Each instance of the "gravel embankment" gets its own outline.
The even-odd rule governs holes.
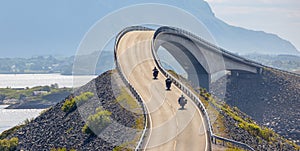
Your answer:
[[[74,111],[67,114],[61,110],[62,105],[64,101],[57,104],[41,115],[24,127],[8,137],[19,137],[19,149],[28,150],[49,150],[52,148],[60,148],[64,147],[68,149],[85,150],[111,150],[115,147],[124,144],[132,143],[132,147],[135,147],[136,138],[138,138],[142,130],[131,129],[135,126],[137,117],[143,116],[127,110],[115,101],[116,96],[120,93],[120,89],[125,85],[121,81],[116,71],[108,71],[91,81],[74,92],[75,96],[83,92],[91,91],[96,95]],[[112,112],[111,118],[112,122],[102,133],[97,136],[88,135],[83,133],[82,129],[88,116],[94,114],[97,107],[105,109]]]
[[[300,77],[295,76],[276,71],[264,70],[263,75],[254,75],[246,77],[244,76],[228,76],[217,81],[212,87],[213,95],[221,96],[223,88],[219,87],[220,83],[226,83],[225,101],[231,106],[236,106],[243,112],[250,116],[256,121],[260,124],[268,127],[273,129],[277,133],[286,138],[295,141],[299,146],[300,142]],[[247,138],[244,135],[243,138]]]

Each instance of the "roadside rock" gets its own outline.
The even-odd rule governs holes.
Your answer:
[[[115,100],[124,84],[119,80],[119,76],[116,71],[108,71],[73,92],[75,96],[80,94],[80,93],[89,91],[95,93],[94,97],[89,100],[84,104],[80,106],[74,111],[70,113],[66,113],[61,110],[64,101],[60,102],[38,117],[8,137],[19,137],[19,144],[18,148],[24,150],[49,150],[53,148],[63,148],[81,150],[111,150],[115,147],[125,144],[132,143],[134,148],[136,142],[136,138],[139,138],[141,131],[134,129],[136,119],[142,116],[122,108]],[[82,132],[82,129],[88,116],[94,114],[96,109],[98,106],[111,112],[112,123],[97,136],[89,135]]]
[[[269,127],[282,136],[297,143],[300,146],[300,134],[299,136],[300,124],[300,77],[269,69],[267,69],[260,75],[234,76],[229,75],[220,79],[212,85],[211,89],[213,94],[220,97],[224,96],[223,94],[225,93],[225,97],[224,98],[226,103],[233,107],[235,106],[245,113],[251,117],[261,125]],[[226,93],[224,90],[220,85],[226,83]],[[260,146],[264,151],[264,146]],[[246,136],[242,136],[243,138],[247,138]]]

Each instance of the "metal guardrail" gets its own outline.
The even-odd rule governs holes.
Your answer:
[[[180,32],[184,32],[182,34],[184,34],[188,36],[192,36],[193,38],[197,39],[201,42],[204,42],[205,44],[209,44],[210,46],[215,48],[217,46],[212,45],[200,38],[188,32],[181,29],[176,29],[169,27],[162,27],[158,29],[157,29],[154,35],[152,42],[152,53],[158,68],[159,68],[162,73],[167,77],[169,77],[176,86],[180,89],[188,96],[192,99],[192,100],[202,112],[205,118],[206,127],[208,132],[208,136],[209,144],[209,150],[211,150],[211,142],[212,140],[215,144],[217,139],[223,141],[223,143],[225,142],[232,143],[232,144],[241,148],[249,150],[254,151],[254,149],[248,145],[244,143],[240,142],[230,139],[215,135],[213,132],[209,117],[207,112],[203,104],[197,95],[196,95],[187,87],[172,75],[165,70],[162,66],[154,48],[156,48],[155,45],[155,41],[157,37],[159,34],[163,34],[165,32],[170,33],[170,31],[174,31],[179,34],[181,34]]]
[[[168,27],[161,27],[156,31],[152,40],[152,53],[158,68],[165,76],[170,78],[177,87],[183,91],[186,95],[190,97],[200,110],[201,112],[204,116],[207,131],[207,135],[209,142],[209,148],[207,149],[211,150],[211,142],[216,143],[216,140],[220,140],[224,142],[228,142],[233,144],[241,148],[247,149],[250,150],[255,150],[248,145],[244,143],[233,140],[226,138],[221,137],[214,134],[212,128],[208,114],[204,106],[198,96],[194,94],[191,90],[164,69],[162,67],[156,53],[154,49],[153,49],[155,44],[155,40],[158,35],[158,34],[169,31],[170,32],[171,31],[167,29],[172,29],[172,31],[176,31],[176,33],[180,34],[180,33],[186,35],[186,36],[190,36],[211,47],[215,49],[223,50],[188,32],[181,29],[179,29]],[[122,70],[118,61],[116,53],[119,42],[122,37],[127,33],[131,31],[148,31],[146,30],[152,31],[153,29],[148,28],[140,26],[131,26],[133,27],[128,27],[124,29],[120,32],[118,34],[116,37],[114,51],[114,58],[116,66],[116,68],[119,73],[121,78],[125,84],[136,98],[142,107],[143,110],[145,123],[143,132],[137,146],[136,145],[135,151],[139,150],[143,148],[143,142],[145,137],[148,124],[147,110],[144,104],[142,99],[139,94],[133,87],[126,78],[123,74]]]
[[[142,108],[144,116],[144,122],[145,120],[143,132],[135,149],[135,151],[142,150],[145,136],[146,136],[146,131],[149,123],[148,120],[148,112],[140,95],[129,82],[123,74],[122,70],[118,61],[116,52],[117,50],[120,39],[127,33],[131,31],[143,31],[152,30],[152,29],[140,26],[134,26],[130,27],[127,27],[117,34],[115,41],[114,52],[114,59],[117,71],[118,71],[120,76],[122,80],[129,89],[134,96],[137,100]]]
[[[156,30],[157,33],[163,33],[161,32],[177,34],[183,36],[188,37],[188,38],[196,41],[201,42],[202,45],[207,47],[211,49],[213,51],[218,52],[223,55],[229,57],[234,60],[242,62],[251,66],[258,67],[262,67],[262,64],[258,63],[248,59],[242,57],[228,51],[213,44],[197,36],[192,33],[182,29],[174,27],[164,26],[165,27],[161,27]]]
[[[263,65],[264,68],[269,69],[280,72],[294,76],[299,77],[300,77],[300,74],[295,73],[283,70],[272,67],[270,67]]]
[[[216,140],[222,140],[220,141],[231,143],[241,148],[249,150],[255,150],[247,144],[213,134],[212,126],[211,126],[209,117],[207,112],[204,106],[199,98],[187,87],[164,69],[163,69],[161,64],[154,49],[155,41],[156,37],[160,34],[165,32],[166,33],[174,33],[183,35],[194,39],[215,51],[219,51],[223,54],[231,58],[253,66],[260,67],[268,68],[273,70],[300,77],[300,75],[298,74],[282,70],[266,66],[251,60],[242,57],[214,45],[195,35],[187,31],[178,28],[172,27],[162,27],[157,29],[154,35],[152,42],[152,53],[158,68],[165,76],[170,78],[177,87],[183,91],[186,95],[190,97],[200,110],[204,116],[206,125],[208,133],[209,146],[209,150],[211,150],[211,141],[216,144]],[[154,30],[152,29],[140,26],[133,26],[124,29],[120,32],[118,34],[115,41],[114,55],[115,59],[116,68],[125,84],[129,88],[131,92],[136,98],[142,107],[143,110],[145,123],[143,132],[141,137],[135,150],[138,150],[142,148],[143,142],[145,135],[148,123],[147,110],[144,104],[142,99],[138,93],[128,81],[125,76],[124,76],[117,59],[116,52],[120,39],[127,33],[131,31],[141,31]]]
[[[242,62],[246,64],[260,68],[267,68],[272,69],[276,71],[282,72],[287,74],[295,76],[300,77],[300,74],[295,73],[279,69],[273,67],[269,67],[260,63],[257,62],[240,56],[229,51],[219,47],[197,36],[192,33],[179,28],[174,27],[164,26],[165,27],[161,27],[155,31],[159,33],[162,32],[166,32],[180,34],[200,42],[204,45],[212,50],[221,52],[224,55],[231,58],[232,59]]]

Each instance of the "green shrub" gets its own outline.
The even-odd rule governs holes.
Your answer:
[[[49,151],[67,151],[67,149],[65,148],[53,148]],[[68,151],[77,151],[75,149],[71,149]]]
[[[17,149],[18,143],[18,138],[14,137],[12,138],[8,140],[9,139],[4,139],[0,140],[0,150],[3,151],[15,151]]]
[[[122,146],[116,146],[115,149],[114,147],[112,151],[132,151],[134,149],[129,149]]]
[[[230,116],[236,121],[239,122],[238,127],[244,129],[250,133],[250,134],[254,136],[258,136],[265,140],[270,141],[273,137],[275,134],[272,130],[264,127],[263,128],[258,125],[251,120],[245,120],[239,116],[238,116],[236,112],[239,112],[238,108],[234,107],[232,110],[228,105],[223,105],[221,108],[222,110]]]
[[[80,95],[73,98],[67,99],[65,101],[61,108],[62,111],[66,112],[70,112],[74,111],[77,107],[78,106],[82,105],[85,102],[94,96],[95,95],[91,92],[85,92]]]
[[[111,112],[104,110],[100,109],[102,108],[97,108],[96,110],[96,114],[89,116],[85,125],[83,126],[82,131],[83,133],[92,134],[97,134],[99,133],[111,123],[111,119],[110,118]]]
[[[272,141],[271,140],[274,135],[274,133],[271,129],[265,128],[264,128],[260,130],[260,134],[259,135],[263,138],[268,141]]]
[[[17,131],[19,129],[25,126],[23,123],[22,125],[18,125],[11,128],[2,132],[0,135],[0,140],[5,138]]]
[[[66,99],[61,109],[65,112],[70,112],[76,109],[76,105],[74,99],[72,98],[70,99]]]
[[[230,148],[226,149],[226,151],[245,151],[245,150],[238,148]]]

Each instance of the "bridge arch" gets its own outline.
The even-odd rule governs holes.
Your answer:
[[[158,47],[154,50],[159,51],[161,47],[168,51],[181,66],[183,69],[187,74],[187,80],[190,81],[194,88],[195,87],[200,87],[200,86],[208,89],[209,88],[209,84],[210,78],[208,69],[207,69],[198,61],[196,57],[193,53],[188,50],[191,49],[182,44],[175,41],[164,41],[158,40],[157,42],[161,43],[157,45]]]
[[[245,74],[257,74],[261,68],[258,64],[248,61],[248,60],[226,51],[216,46],[211,44],[192,34],[184,30],[171,27],[160,27],[155,33],[153,38],[152,47],[156,53],[162,47],[170,53],[183,68],[187,74],[187,78],[195,88],[202,87],[210,90],[211,83],[216,81],[228,73],[234,72],[235,74],[238,72]]]

